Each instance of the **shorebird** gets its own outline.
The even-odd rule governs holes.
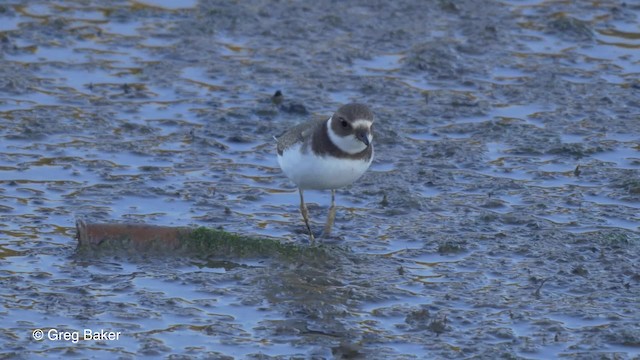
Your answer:
[[[331,189],[331,204],[322,237],[330,236],[336,213],[335,194],[336,189],[349,185],[361,177],[369,167],[373,159],[374,151],[372,141],[372,128],[374,117],[370,109],[365,105],[357,103],[351,103],[340,107],[328,120],[322,119],[308,121],[295,126],[277,138],[277,156],[279,165],[288,178],[297,185],[300,197],[300,209],[304,222],[309,233],[310,242],[316,242],[310,225],[308,210],[304,201],[304,190],[311,189]]]

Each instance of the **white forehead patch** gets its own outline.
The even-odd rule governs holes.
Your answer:
[[[353,128],[362,127],[370,128],[373,122],[373,121],[366,119],[358,119],[351,123]]]

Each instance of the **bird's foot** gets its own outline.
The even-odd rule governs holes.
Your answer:
[[[340,235],[336,235],[329,233],[322,232],[318,237],[319,241],[323,244],[327,244],[338,243],[345,239],[344,238],[344,237]]]

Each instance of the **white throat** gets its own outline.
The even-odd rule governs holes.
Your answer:
[[[367,147],[363,142],[359,140],[352,134],[345,137],[340,136],[335,133],[331,126],[332,117],[327,122],[327,129],[328,135],[333,144],[334,144],[341,150],[346,153],[351,154],[356,154],[366,149]],[[372,141],[372,136],[369,134],[369,140]],[[354,123],[358,123],[360,121],[364,122],[364,120],[358,120]]]

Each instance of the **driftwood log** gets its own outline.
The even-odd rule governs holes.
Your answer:
[[[318,246],[310,246],[293,242],[283,242],[277,239],[259,238],[235,234],[218,229],[158,226],[145,224],[125,224],[115,223],[111,224],[89,223],[79,219],[76,223],[77,233],[76,237],[78,242],[77,251],[81,253],[101,254],[106,253],[151,254],[199,256],[211,256],[228,258],[247,257],[257,258],[264,257],[272,257],[294,259],[309,258],[320,259],[325,258],[338,249],[332,247]]]
[[[193,231],[193,229],[181,227],[175,227],[159,226],[143,224],[120,224],[116,223],[112,224],[87,223],[81,219],[76,222],[78,249],[126,249],[137,252],[160,251],[170,252],[182,248],[185,241]]]

